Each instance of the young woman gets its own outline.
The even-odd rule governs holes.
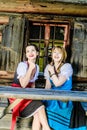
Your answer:
[[[36,63],[36,59],[38,55],[38,50],[37,46],[33,45],[35,44],[31,44],[26,47],[26,56],[27,60],[19,63],[17,69],[16,74],[15,72],[14,80],[12,86],[14,87],[18,87],[27,88],[25,87],[34,88],[35,86],[35,80],[37,79],[39,71],[39,67]],[[14,128],[16,121],[16,116],[19,116],[23,118],[27,118],[33,116],[32,130],[41,130],[41,128],[42,126],[43,130],[51,130],[49,126],[48,125],[47,119],[46,117],[45,110],[44,106],[41,101],[37,100],[29,100],[25,99],[23,100],[17,105],[16,106],[13,110],[12,119],[12,123],[11,130],[14,130]],[[10,100],[10,104],[11,103],[16,99],[8,99]]]
[[[56,47],[53,47],[52,52],[52,62],[46,66],[44,73],[44,75],[46,79],[46,87],[44,88],[48,89],[63,90],[71,90],[72,88],[72,77],[73,71],[72,67],[70,63],[65,63],[67,56],[67,54],[64,48],[59,46]],[[84,123],[80,126],[82,127],[74,128],[70,128],[71,112],[72,114],[73,107],[73,103],[71,101],[65,102],[54,100],[50,100],[52,101],[44,101],[46,108],[47,115],[49,124],[52,129],[55,130],[73,130],[71,129],[76,130],[86,130],[86,127]]]

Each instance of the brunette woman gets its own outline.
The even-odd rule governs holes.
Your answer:
[[[36,63],[36,61],[39,51],[38,53],[38,49],[36,45],[32,44],[31,44],[26,47],[26,56],[27,60],[19,63],[14,77],[14,81],[12,85],[13,87],[17,87],[26,88],[26,87],[33,88],[35,87],[35,80],[37,79],[39,72],[39,67]],[[42,102],[38,100],[33,100],[23,99],[13,110],[12,119],[12,123],[11,130],[14,130],[15,123],[16,121],[16,117],[19,116],[23,118],[28,118],[32,116],[33,116],[32,130],[41,130],[42,127],[43,129],[44,130],[51,130],[49,126],[48,125],[47,119],[46,117],[45,108]],[[16,99],[8,99],[10,100],[10,104],[11,103]]]

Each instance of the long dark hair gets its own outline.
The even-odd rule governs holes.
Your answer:
[[[27,47],[30,46],[34,46],[35,49],[38,53],[39,51],[39,49],[37,45],[32,43],[28,43],[27,46],[25,47],[25,51],[26,53],[26,48]]]

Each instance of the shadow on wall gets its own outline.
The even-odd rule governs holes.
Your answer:
[[[80,73],[82,66],[80,63],[77,63],[77,64],[73,61],[72,65],[73,69],[73,73],[74,75],[78,75],[78,73]]]

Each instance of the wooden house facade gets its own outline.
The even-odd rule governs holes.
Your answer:
[[[66,48],[68,56],[67,61],[71,63],[73,67],[74,72],[73,77],[74,81],[83,83],[87,83],[87,1],[85,0],[72,0],[74,1],[68,0],[12,0],[8,1],[4,0],[0,0],[0,84],[2,84],[6,85],[11,83],[13,79],[14,73],[18,63],[25,58],[25,48],[27,44],[32,43],[36,44],[39,48],[40,51],[39,56],[38,63],[40,67],[40,71],[43,72],[46,65],[47,64],[51,54],[51,49],[54,45],[58,45],[63,46]]]

